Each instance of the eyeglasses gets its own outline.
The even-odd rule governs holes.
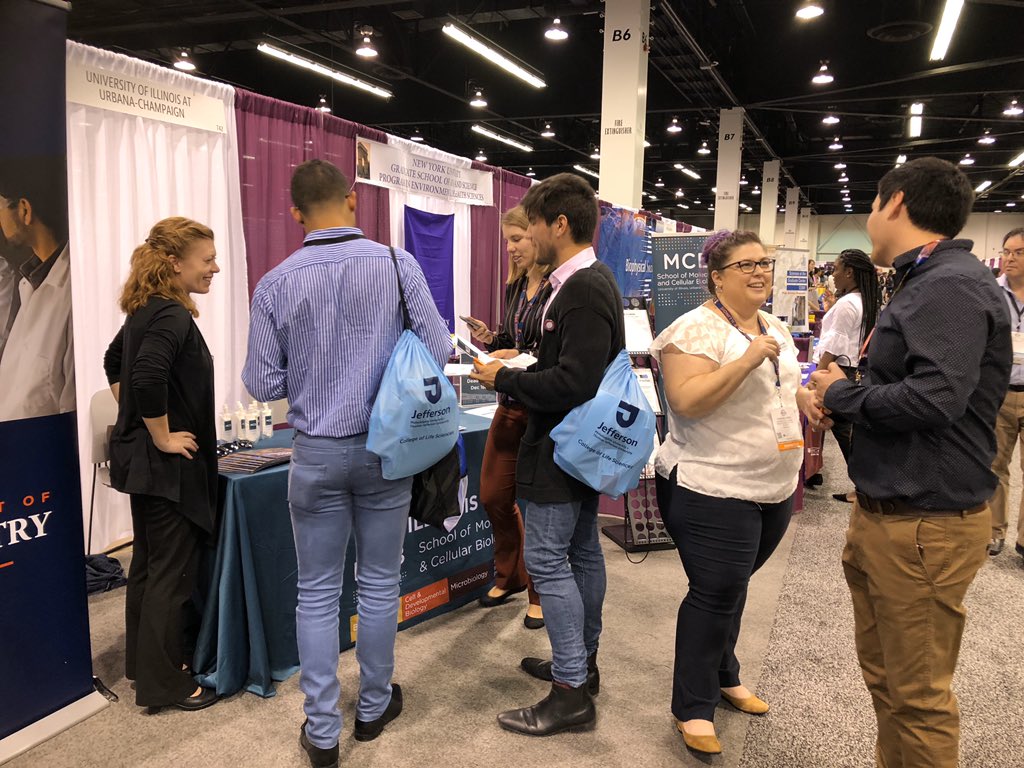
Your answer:
[[[752,274],[757,266],[764,272],[768,272],[772,270],[775,260],[766,258],[757,261],[745,260],[732,263],[724,266],[722,269],[731,268],[735,267],[741,272],[745,274]]]
[[[1002,254],[1003,258],[1024,259],[1024,248],[1014,249],[1015,250],[1003,249]]]

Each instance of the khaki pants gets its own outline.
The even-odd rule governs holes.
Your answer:
[[[877,514],[863,510],[858,502],[852,513],[842,560],[854,607],[856,645],[860,666],[875,709],[878,726],[876,765],[880,768],[954,768],[958,765],[959,715],[956,698],[951,688],[966,617],[963,599],[980,566],[985,562],[990,524],[990,512],[938,517],[917,517]]]
[[[992,513],[992,539],[1006,539],[1008,525],[1009,479],[1009,465],[1016,445],[1019,439],[1024,445],[1024,392],[1015,392],[1009,391],[998,413],[995,428],[997,443],[997,453],[991,469],[999,479],[999,484],[990,502]],[[1018,511],[1018,522],[1016,543],[1024,548],[1024,497],[1022,497],[1021,507]],[[1021,455],[1022,470],[1024,470],[1024,449]]]

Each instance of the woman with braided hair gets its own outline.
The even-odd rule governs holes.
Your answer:
[[[881,307],[881,290],[874,265],[867,254],[858,249],[846,249],[835,259],[833,275],[838,299],[822,319],[821,338],[815,350],[814,359],[820,369],[825,369],[834,361],[852,378],[855,373],[861,347],[873,329]],[[848,464],[852,433],[852,423],[835,419],[832,430],[845,460]],[[835,500],[852,503],[853,492],[832,494]]]

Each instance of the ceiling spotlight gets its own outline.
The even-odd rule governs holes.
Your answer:
[[[822,123],[826,125],[835,125],[841,122],[839,118],[833,114],[829,113],[824,117],[822,119]]]
[[[1009,162],[1009,167],[1017,167],[1024,163],[1024,152],[1021,153]]]
[[[656,188],[657,187],[664,187],[664,183],[661,177],[658,177],[658,178],[655,183]]]
[[[833,141],[829,146],[829,150],[841,150],[844,146],[841,142],[838,136],[836,136]]]
[[[908,134],[910,138],[919,138],[922,133],[923,117],[922,119],[924,105],[918,101],[910,105],[910,116],[908,128]]]
[[[424,138],[421,134],[418,128],[415,128],[413,133],[410,139],[415,142],[423,142]]]
[[[545,31],[544,35],[548,40],[557,41],[563,41],[568,38],[568,33],[561,25],[560,18],[555,18],[553,21],[551,26]]]
[[[847,196],[842,198],[843,202],[849,203],[851,200],[851,198]]]
[[[366,58],[373,58],[377,56],[378,52],[371,41],[373,33],[372,27],[365,26],[358,29],[357,35],[362,37],[361,45],[357,48],[355,52],[358,56]]]
[[[838,170],[842,170],[848,167],[847,166],[846,164],[842,162],[837,162],[839,163],[834,164],[834,168]]]
[[[1013,201],[1005,203],[1006,208],[1007,207],[1016,207],[1016,202],[1011,202]]]
[[[698,154],[703,155],[707,155],[711,153],[711,151],[708,146],[707,140],[701,142],[701,147],[697,151]]]
[[[331,108],[328,103],[325,95],[320,95],[316,109],[321,112],[327,114],[331,112]]]
[[[551,138],[555,137],[555,133],[552,129],[550,123],[545,123],[544,130],[539,134],[545,138]]]
[[[844,186],[841,191],[843,193],[841,194],[848,195],[849,193],[849,188]]]
[[[644,148],[649,148],[651,147],[651,143],[645,138],[643,144]]]
[[[484,95],[483,89],[481,87],[471,86],[470,92],[471,98],[469,102],[470,106],[477,108],[483,108],[487,107],[488,103]]]
[[[513,147],[525,152],[533,152],[533,147],[518,140],[496,132],[483,125],[475,124],[470,127],[473,132],[480,134]]]
[[[975,163],[975,159],[971,157],[970,153],[966,153],[964,157],[958,163],[965,166],[973,165]]]
[[[196,65],[191,61],[188,49],[180,49],[177,54],[174,61],[173,66],[182,71],[190,72],[196,70]]]
[[[899,154],[896,160],[896,167],[900,166],[907,161],[907,155],[903,154]]]
[[[812,83],[819,85],[822,85],[832,83],[834,79],[828,68],[826,61],[822,61],[818,71],[812,78]]]
[[[531,166],[527,171],[526,176],[529,177],[534,177],[537,175],[536,174]]]
[[[596,144],[592,146],[590,156],[591,159],[598,160],[600,159],[600,152],[599,148]]]
[[[670,123],[666,128],[667,132],[674,134],[681,132],[683,129],[679,124],[678,117],[673,117]]]
[[[741,175],[741,179],[739,180],[739,184],[742,185],[747,185],[748,181],[746,180],[745,175]]]
[[[1007,108],[1003,110],[1003,115],[1013,117],[1019,116],[1024,113],[1024,109],[1019,106],[1017,100],[1013,99]]]
[[[476,161],[481,162],[486,162],[487,158],[482,149],[480,149],[475,159]]]
[[[683,191],[681,189],[677,189],[676,193],[675,191],[675,196],[678,197],[683,197],[684,195]]]
[[[545,81],[534,72],[530,71],[524,64],[513,60],[511,55],[503,53],[491,42],[476,34],[471,34],[464,28],[453,23],[449,22],[442,27],[442,32],[453,39],[504,70],[510,74],[539,89],[546,87]]]
[[[837,180],[841,183],[847,183],[850,179],[844,171]]]
[[[796,17],[802,20],[810,20],[819,17],[825,12],[821,0],[805,0],[796,12]]]
[[[978,185],[975,189],[975,192],[978,193],[984,192],[986,190],[992,185],[992,181],[988,180],[985,180]]]
[[[978,143],[985,145],[990,145],[996,142],[996,138],[990,135],[990,129],[985,129],[983,135],[978,139]]]
[[[590,176],[596,178],[600,178],[598,173],[590,169],[578,164],[574,164],[573,169]]]
[[[760,187],[756,186],[755,187],[751,192],[751,194],[755,196],[759,196],[761,193]]]

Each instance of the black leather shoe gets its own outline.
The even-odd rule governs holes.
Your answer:
[[[592,699],[585,685],[578,688],[565,687],[553,683],[548,696],[533,706],[501,713],[497,718],[500,726],[507,730],[533,736],[546,736],[572,729],[583,729],[592,726],[596,720],[596,710]]]
[[[823,477],[820,473],[816,473],[804,481],[804,488],[810,488],[817,487],[823,484]]]
[[[357,741],[370,741],[376,739],[381,733],[386,725],[395,719],[401,714],[403,707],[403,696],[401,687],[396,683],[392,683],[392,695],[391,700],[384,712],[379,718],[368,722],[355,719],[354,736]]]
[[[332,748],[321,748],[314,745],[309,741],[306,731],[307,719],[303,724],[300,730],[300,737],[299,741],[300,745],[306,752],[309,758],[312,768],[336,768],[339,763],[339,747],[337,743]]]
[[[996,556],[1003,551],[1005,544],[1005,539],[1001,538],[993,538],[987,548],[988,555],[992,556]]]
[[[526,585],[519,588],[505,592],[501,595],[497,597],[492,597],[486,594],[479,598],[479,604],[483,607],[495,607],[503,604],[508,601],[511,597],[526,590]]]
[[[201,693],[197,696],[191,696],[172,704],[179,709],[187,711],[194,711],[204,709],[212,705],[218,701],[219,697],[215,690],[210,688],[202,688]]]
[[[524,617],[524,626],[528,629],[534,630],[535,629],[540,629],[545,627],[545,622],[543,618],[536,618],[528,615]]]
[[[521,668],[528,674],[535,678],[549,682],[553,682],[552,661],[533,657],[526,657],[521,660]],[[597,696],[600,690],[600,674],[596,664],[596,654],[588,659],[588,669],[586,687],[590,696]]]
[[[1015,548],[1016,552],[1023,557],[1024,557],[1024,546],[1020,543],[1016,543]]]

